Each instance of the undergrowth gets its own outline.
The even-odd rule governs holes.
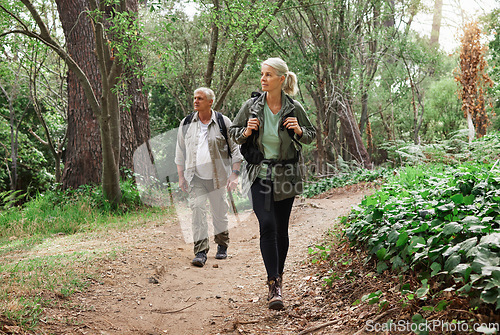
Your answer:
[[[365,198],[360,205],[351,212],[346,221],[345,236],[354,244],[364,247],[376,262],[378,273],[389,269],[401,273],[418,273],[422,286],[415,291],[415,298],[423,300],[447,296],[446,292],[468,297],[472,307],[487,306],[493,310],[500,310],[500,167],[498,162],[488,164],[471,162],[454,166],[446,165],[433,165],[411,166],[401,169],[399,174],[388,179],[386,184],[373,195]],[[445,300],[436,307],[442,309],[447,305]]]
[[[78,232],[91,231],[107,226],[113,217],[122,219],[142,207],[139,194],[131,180],[121,181],[122,201],[119,207],[113,208],[103,195],[102,188],[98,186],[84,185],[76,189],[64,190],[52,190],[41,194],[37,194],[34,198],[20,206],[6,206],[0,212],[0,242],[12,237],[46,236],[56,234],[73,234]]]

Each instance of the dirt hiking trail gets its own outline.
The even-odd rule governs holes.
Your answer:
[[[99,276],[84,292],[75,294],[58,308],[45,310],[45,319],[40,322],[41,330],[47,334],[146,334],[150,335],[237,334],[298,334],[315,325],[329,321],[332,325],[324,326],[313,334],[354,334],[352,330],[348,331],[342,323],[342,313],[338,314],[338,322],[330,316],[325,320],[317,310],[324,298],[318,294],[322,287],[320,278],[314,277],[314,268],[308,255],[308,247],[322,242],[326,231],[338,222],[338,218],[348,214],[352,206],[359,204],[364,196],[373,192],[369,187],[352,187],[315,199],[296,199],[292,212],[290,224],[290,247],[285,270],[283,295],[286,309],[280,312],[268,310],[266,301],[267,293],[264,264],[260,255],[257,220],[253,213],[238,226],[230,230],[230,243],[227,260],[215,260],[216,246],[211,238],[207,264],[202,268],[196,268],[189,263],[193,257],[192,244],[185,243],[179,225],[175,222],[150,222],[143,227],[119,232],[111,231],[100,239],[91,243],[119,246],[121,251],[116,256],[97,264]]]

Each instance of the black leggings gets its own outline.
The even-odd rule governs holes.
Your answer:
[[[251,193],[253,205],[253,209],[259,221],[260,235],[260,247],[265,267],[267,272],[268,280],[278,277],[283,272],[289,246],[289,239],[288,232],[289,220],[294,200],[294,197],[288,198],[281,201],[276,201],[272,200],[272,187],[264,183],[263,179],[257,178],[251,187]],[[271,192],[271,204],[270,211],[265,211],[265,196],[266,192]]]

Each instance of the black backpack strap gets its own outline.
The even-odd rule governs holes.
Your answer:
[[[186,136],[187,128],[188,128],[187,125],[191,123],[193,119],[195,112],[193,112],[185,117],[184,122],[182,124],[183,135],[184,137]]]
[[[302,144],[295,138],[293,130],[288,131],[288,133],[291,138],[296,144],[299,148],[300,151],[302,148]],[[295,113],[294,112],[295,108],[294,101],[289,95],[286,95],[286,96],[289,101],[294,107],[294,108],[288,115],[287,113],[287,117],[295,117]],[[251,93],[251,98],[253,99],[253,103],[260,97],[262,93],[255,91]],[[283,120],[282,119],[283,122],[282,123],[285,121]]]
[[[232,158],[231,149],[228,142],[227,129],[226,125],[224,121],[223,116],[220,112],[215,111],[216,115],[216,119],[220,130],[224,138],[225,138],[228,149],[229,158]],[[192,122],[195,112],[192,113],[188,115],[187,115],[182,123],[182,129],[184,137],[186,136],[188,125]]]
[[[229,145],[227,133],[227,128],[223,118],[223,115],[219,112],[216,111],[216,119],[220,130],[222,134],[225,139],[226,143],[228,147],[228,152],[229,158],[232,158],[231,149]]]
[[[300,151],[302,148],[302,144],[295,138],[295,134],[293,130],[287,129],[288,133],[291,138],[296,144],[299,148]],[[294,108],[290,113],[285,116],[289,117],[295,117],[295,108],[294,101],[290,96],[286,95],[286,96],[290,102],[294,107]]]

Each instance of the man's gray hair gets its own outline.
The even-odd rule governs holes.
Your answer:
[[[203,92],[208,100],[212,100],[215,101],[215,95],[212,89],[205,87],[200,87],[195,90],[194,93],[195,94],[198,92]]]

